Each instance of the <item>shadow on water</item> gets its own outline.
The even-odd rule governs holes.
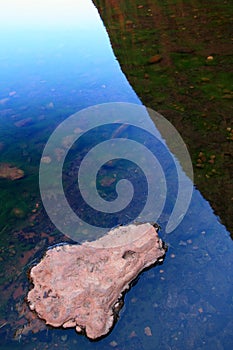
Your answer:
[[[1,163],[8,163],[22,169],[26,176],[15,181],[0,178],[1,191],[0,276],[1,305],[0,312],[0,349],[119,349],[151,350],[158,349],[210,349],[231,350],[233,342],[233,267],[232,242],[227,231],[199,191],[194,188],[191,203],[184,218],[177,228],[168,234],[165,229],[177,189],[171,189],[171,200],[159,220],[161,238],[169,245],[164,263],[143,272],[137,282],[125,296],[125,303],[117,323],[110,334],[98,342],[92,342],[72,330],[64,330],[45,327],[42,331],[35,318],[31,318],[31,325],[27,326],[27,313],[23,301],[30,286],[26,276],[29,268],[41,258],[48,247],[56,243],[72,241],[60,233],[53,225],[43,209],[38,189],[38,172],[40,159],[47,139],[59,123],[77,111],[93,105],[109,102],[128,102],[142,104],[122,73],[111,49],[108,37],[95,8],[89,0],[83,1],[72,9],[73,17],[66,7],[67,22],[57,25],[51,11],[48,24],[44,11],[36,10],[35,23],[15,22],[13,29],[4,25],[1,37],[3,50],[0,57],[1,78],[0,95],[0,151]],[[138,180],[135,175],[134,164],[122,161],[103,165],[97,180],[97,186],[103,198],[114,200],[116,195],[114,183],[127,176],[129,180],[141,186],[143,176]],[[77,160],[72,158],[73,148],[68,157],[64,177],[72,205],[75,205],[76,194],[72,195],[75,188],[70,179],[76,170]],[[122,129],[122,138],[134,137],[139,139],[143,135]],[[109,131],[116,136],[116,130],[101,129],[102,134],[97,136],[97,141],[102,140]],[[142,122],[156,129],[148,115]],[[172,169],[168,166],[166,172],[172,186]],[[83,145],[83,153],[89,145],[87,139]],[[123,216],[111,225],[122,222]],[[140,199],[142,194],[139,190],[138,195]]]
[[[210,4],[198,0],[178,1],[139,0],[119,1],[94,0],[108,32],[114,51],[124,73],[144,105],[160,112],[175,126],[182,136],[189,150],[193,163],[195,176],[194,180],[195,184],[211,205],[229,231],[233,234],[233,208],[232,204],[233,192],[232,164],[233,144],[232,101],[233,96],[232,87],[232,51],[231,47],[232,31],[231,20],[233,13],[233,8],[230,1],[215,1]]]

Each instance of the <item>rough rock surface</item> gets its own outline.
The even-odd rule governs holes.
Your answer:
[[[56,327],[64,326],[64,328],[75,327],[78,332],[85,332],[88,338],[96,339],[108,333],[113,325],[115,317],[121,306],[122,293],[129,288],[130,282],[134,280],[141,271],[161,259],[165,253],[161,239],[159,239],[156,228],[147,222],[146,224],[123,226],[110,231],[107,235],[95,241],[86,242],[81,245],[72,245],[68,244],[58,245],[48,250],[40,263],[32,268],[30,272],[30,278],[34,286],[29,292],[27,298],[31,310],[35,310],[38,316],[46,321],[46,324]]]
[[[24,171],[7,163],[0,163],[0,178],[4,178],[12,180],[16,180],[21,178],[24,177]]]

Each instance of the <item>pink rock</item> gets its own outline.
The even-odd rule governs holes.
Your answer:
[[[142,270],[162,259],[165,253],[162,241],[158,238],[157,229],[152,225],[148,223],[118,227],[111,231],[105,236],[95,241],[86,242],[81,245],[73,245],[67,244],[56,246],[47,251],[40,263],[32,268],[30,272],[30,278],[34,286],[29,292],[27,298],[31,310],[35,310],[38,316],[45,320],[46,324],[56,327],[62,326],[66,328],[75,327],[77,332],[85,332],[88,338],[95,339],[107,334],[112,327],[117,314],[122,305],[123,292],[129,289],[130,284]]]
[[[12,181],[20,179],[23,177],[24,177],[24,171],[7,163],[0,163],[0,178],[3,178],[12,180]]]
[[[25,118],[18,121],[14,123],[15,126],[20,128],[21,127],[27,126],[31,124],[32,124],[33,120],[33,119],[29,117],[30,118]]]

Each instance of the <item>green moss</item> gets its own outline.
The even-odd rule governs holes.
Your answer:
[[[232,64],[233,58],[230,46],[232,38],[232,25],[230,19],[233,14],[233,8],[229,1],[222,2],[215,0],[210,3],[189,0],[185,1],[178,0],[154,1],[150,0],[140,1],[128,1],[120,0],[112,6],[104,0],[93,0],[99,9],[108,30],[114,51],[127,78],[144,104],[153,109],[158,109],[177,129],[186,143],[191,153],[195,175],[195,183],[215,209],[229,229],[233,229],[233,221],[232,202],[233,190],[230,164],[228,155],[233,153],[230,147],[232,136],[232,111],[231,106],[233,93],[232,88]],[[205,170],[196,167],[196,155],[200,150],[205,151],[207,155],[214,153],[218,156],[215,162],[216,172],[212,172],[211,163],[205,164]],[[162,57],[162,62],[148,65],[149,58],[159,53]],[[226,182],[228,187],[228,193],[224,190]],[[112,26],[117,26],[117,30],[112,31]],[[216,184],[213,191],[213,180]]]

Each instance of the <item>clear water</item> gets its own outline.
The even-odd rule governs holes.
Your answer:
[[[166,212],[160,221],[161,228],[160,237],[169,245],[164,263],[142,273],[136,283],[125,296],[125,302],[118,321],[110,334],[98,342],[92,342],[72,330],[48,329],[34,334],[30,333],[14,337],[14,333],[20,326],[20,320],[15,305],[22,302],[28,287],[27,270],[33,260],[39,258],[51,243],[59,242],[60,236],[41,209],[38,219],[33,218],[36,202],[41,204],[38,187],[38,168],[44,145],[52,132],[59,123],[74,113],[86,107],[107,102],[124,102],[141,103],[122,73],[112,51],[106,31],[91,1],[83,0],[74,5],[71,1],[66,2],[66,8],[62,8],[62,2],[55,8],[55,2],[51,0],[43,6],[36,4],[35,9],[26,1],[22,1],[22,6],[16,7],[14,1],[10,2],[1,15],[0,92],[0,140],[1,144],[0,157],[1,162],[9,162],[23,169],[26,175],[24,179],[14,182],[0,179],[1,190],[0,194],[1,206],[0,220],[1,268],[0,275],[1,287],[0,349],[135,349],[139,350],[170,349],[215,349],[226,350],[233,348],[233,265],[232,242],[227,231],[214,214],[207,202],[195,188],[188,212],[179,226],[170,234],[165,233]],[[30,252],[25,268],[16,269],[20,261]],[[22,215],[17,217],[12,210],[17,207],[21,209]],[[40,232],[51,232],[51,241],[44,237]],[[145,327],[150,327],[152,337],[145,334]],[[21,284],[23,290],[18,297],[16,291]],[[30,233],[35,231],[36,235],[29,239]],[[148,118],[148,124],[153,125]]]

